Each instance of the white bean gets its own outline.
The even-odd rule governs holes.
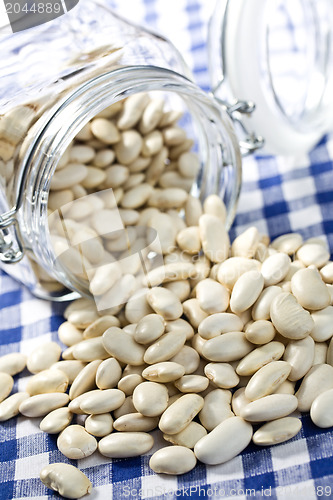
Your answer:
[[[0,403],[0,421],[5,421],[19,414],[19,408],[22,402],[30,397],[28,393],[24,392],[18,392],[8,397]]]
[[[297,407],[298,402],[296,396],[288,394],[272,394],[251,402],[243,408],[241,409],[240,414],[241,417],[251,422],[258,422],[277,419],[288,415],[294,411]]]
[[[123,415],[116,419],[114,423],[114,427],[117,431],[126,432],[148,432],[156,428],[158,425],[159,417],[151,417],[145,416],[140,413],[128,413],[130,414]]]
[[[222,200],[218,195],[212,194],[205,199],[203,206],[204,212],[204,213],[214,215],[218,217],[225,223],[226,219],[227,211],[226,213],[226,208]]]
[[[196,458],[193,452],[188,447],[176,446],[162,448],[155,452],[150,459],[149,465],[154,472],[159,473],[178,475],[186,473],[193,469],[196,464]]]
[[[184,375],[180,378],[174,382],[175,387],[179,390],[184,393],[198,393],[204,391],[209,386],[209,381],[207,377],[199,375],[193,374],[188,375]]]
[[[259,369],[251,378],[245,390],[245,395],[249,400],[253,401],[273,393],[287,378],[291,370],[291,365],[284,361],[273,361]]]
[[[201,281],[196,287],[196,295],[199,301],[199,304],[202,310],[209,314],[220,313],[224,312],[228,308],[229,302],[229,290],[219,283],[209,278]]]
[[[102,337],[95,337],[97,338],[92,338],[84,340],[78,343],[73,346],[73,354],[74,358],[78,360],[87,362],[92,361],[98,359],[105,359],[109,357],[109,353],[105,349],[103,345],[103,341]]]
[[[137,366],[143,364],[143,359],[145,352],[145,348],[134,340],[132,336],[117,327],[110,327],[103,335],[103,343],[106,350],[113,356],[120,361]]]
[[[199,219],[202,214],[202,209],[201,204],[199,199],[198,199],[193,196],[189,195],[186,202],[185,207],[185,219],[187,226],[198,226]]]
[[[0,372],[4,372],[12,376],[17,374],[24,370],[26,366],[27,359],[26,355],[16,352],[18,353],[11,353],[0,357]]]
[[[283,280],[287,274],[291,263],[290,257],[284,253],[277,253],[267,258],[263,263],[261,268],[261,272],[264,278],[265,287],[275,285]]]
[[[294,340],[305,338],[314,329],[314,322],[309,312],[304,309],[297,301],[295,297],[290,293],[282,292],[274,298],[271,304],[270,311],[272,323],[280,334],[287,338]]]
[[[95,379],[97,368],[101,364],[102,360],[94,360],[84,367],[78,374],[74,380],[72,384],[69,392],[69,396],[71,400],[92,389],[95,387]]]
[[[171,362],[174,362],[183,366],[185,370],[184,374],[188,374],[192,373],[196,371],[199,365],[200,361],[200,357],[196,350],[189,346],[184,345],[181,349],[175,356],[170,359]]]
[[[220,264],[217,274],[217,278],[219,282],[231,290],[234,286],[239,277],[246,272],[253,270],[259,271],[261,267],[261,263],[255,259],[249,259],[242,257],[231,257]]]
[[[63,372],[57,369],[50,369],[48,370],[44,370],[38,373],[29,379],[26,386],[26,390],[31,396],[39,394],[54,392],[65,392],[67,389],[69,381],[67,375]]]
[[[285,417],[265,424],[256,431],[253,436],[253,442],[257,445],[262,446],[266,446],[273,445],[284,442],[294,437],[300,430],[302,426],[302,423],[300,419],[292,417]]]
[[[234,258],[235,256],[240,257],[250,258],[254,257],[259,244],[259,233],[257,227],[250,227],[245,231],[235,238],[231,246],[231,254]]]
[[[270,309],[271,303],[276,296],[282,292],[281,288],[278,286],[271,286],[264,289],[259,296],[257,300],[254,304],[252,310],[252,317],[254,321],[261,320],[270,320]]]
[[[291,370],[289,376],[288,375],[289,380],[294,381],[300,380],[310,369],[313,363],[315,347],[315,344],[311,336],[305,338],[300,340],[291,341],[287,344],[283,358],[284,361],[288,362],[291,366]]]
[[[114,358],[109,358],[101,362],[97,369],[96,374],[96,384],[99,389],[110,389],[116,387],[122,375],[122,370],[120,365],[118,361]]]
[[[160,419],[159,427],[162,432],[168,434],[175,434],[181,432],[190,423],[203,407],[204,399],[200,396],[196,394],[185,394],[178,399],[165,410]]]
[[[297,258],[306,266],[314,265],[318,268],[323,267],[329,261],[330,255],[327,249],[322,244],[316,243],[306,243],[300,247],[297,252]]]
[[[19,409],[20,413],[26,416],[31,417],[39,417],[44,416],[53,410],[65,406],[69,401],[69,397],[67,394],[59,393],[50,393],[46,394],[42,394],[31,396],[30,398],[26,399],[20,404]]]
[[[251,307],[258,298],[264,286],[264,279],[262,275],[259,271],[253,270],[244,273],[239,277],[234,286],[231,294],[230,301],[230,307],[231,311],[238,314],[245,311]]]
[[[53,463],[44,467],[40,473],[40,478],[45,486],[57,492],[65,498],[76,499],[80,498],[85,495],[90,493],[92,489],[92,485],[89,479],[78,469],[70,464],[60,463]]]
[[[137,325],[133,336],[136,342],[140,344],[148,344],[158,339],[165,331],[164,320],[162,316],[158,314],[150,314],[140,319]]]
[[[171,358],[177,354],[184,345],[186,340],[186,334],[181,331],[177,331],[164,334],[154,343],[149,346],[144,355],[143,359],[145,363],[149,364],[153,364],[164,361],[168,361]]]
[[[240,317],[235,314],[231,313],[217,313],[209,316],[200,323],[198,330],[199,334],[205,339],[209,339],[231,331],[242,331],[244,324]]]
[[[193,226],[191,227],[187,227],[180,231],[177,235],[177,243],[180,248],[186,252],[193,255],[199,253],[201,248],[201,243],[199,230],[198,226]]]
[[[87,165],[76,163],[71,163],[64,168],[55,172],[52,177],[50,188],[54,191],[67,189],[71,187],[81,183],[84,179],[88,173]]]
[[[105,413],[101,414],[93,414],[89,415],[85,421],[85,430],[90,434],[96,437],[103,437],[111,433],[113,429],[113,420],[110,413]]]
[[[189,281],[185,280],[178,280],[180,281],[175,281],[167,283],[164,284],[164,288],[165,288],[171,291],[178,297],[181,302],[184,302],[187,298],[188,300],[191,291],[191,287]]]
[[[333,262],[328,262],[327,264],[320,269],[320,274],[325,283],[332,284],[333,284]]]
[[[75,327],[74,325],[67,321],[65,321],[65,322],[61,324],[58,330],[58,336],[62,343],[69,347],[79,342],[83,339],[82,335],[82,331]]]
[[[224,463],[233,458],[243,451],[250,442],[252,437],[253,430],[251,425],[239,417],[231,417],[222,422],[207,435],[200,439],[196,444],[194,448],[194,452],[197,458],[203,463],[213,465]]]
[[[166,320],[173,320],[177,319],[181,316],[183,312],[183,308],[181,303],[177,296],[167,289],[159,287],[155,287],[150,290],[147,294],[147,300],[152,309],[158,314],[159,314]]]
[[[151,99],[143,111],[139,126],[139,130],[142,134],[146,134],[150,132],[156,128],[161,119],[163,115],[164,99]]]
[[[206,312],[201,309],[199,302],[199,300],[195,298],[191,298],[183,302],[183,310],[185,315],[189,321],[193,328],[198,328],[201,323],[208,315]]]
[[[181,364],[173,362],[168,361],[154,364],[149,366],[142,371],[142,376],[148,380],[154,382],[165,383],[174,381],[182,377],[185,373],[185,368]]]
[[[333,388],[333,366],[326,364],[313,366],[304,377],[300,386],[296,394],[298,401],[298,409],[301,411],[309,411],[312,403],[318,395],[325,391]]]
[[[119,142],[120,138],[120,134],[117,128],[113,122],[104,118],[95,118],[91,123],[91,131],[94,136],[102,142],[109,145]]]
[[[245,329],[245,333],[247,340],[254,344],[259,344],[259,345],[268,343],[272,341],[275,337],[276,331],[274,327],[270,321],[264,320],[257,320],[252,323],[247,325]]]
[[[328,428],[333,426],[333,389],[329,389],[316,396],[311,405],[310,412],[311,419],[315,425],[321,428]]]
[[[61,349],[59,345],[54,342],[48,342],[42,344],[33,351],[28,357],[27,362],[27,366],[28,370],[32,373],[37,373],[43,370],[47,369],[53,364],[59,360],[61,353]]]
[[[40,423],[40,429],[44,432],[51,434],[58,434],[63,430],[71,423],[73,416],[69,408],[65,407],[66,408],[58,408],[52,411],[45,416]]]
[[[146,107],[149,103],[149,98],[147,94],[143,93],[139,93],[131,95],[124,102],[123,108],[117,120],[117,127],[121,130],[125,130],[130,128],[136,125],[139,121],[143,115],[144,111]]]
[[[175,262],[158,267],[148,272],[144,280],[143,281],[144,285],[148,285],[151,287],[158,285],[162,283],[173,281],[184,280],[191,277],[194,277],[196,273],[196,268],[192,263],[186,262]]]
[[[0,372],[0,402],[7,398],[7,397],[10,393],[12,389],[14,384],[14,380],[10,374],[4,372]]]
[[[243,332],[229,332],[206,341],[202,349],[203,356],[211,361],[228,362],[237,360],[245,356],[253,349],[253,345],[248,342]]]
[[[57,445],[61,453],[70,459],[81,459],[87,457],[91,455],[96,451],[97,447],[97,442],[95,438],[91,435],[80,425],[75,424],[67,427],[61,432],[57,440]]]
[[[298,233],[288,233],[274,239],[271,244],[271,247],[275,249],[280,252],[287,253],[285,254],[291,255],[295,254],[298,249],[302,244],[303,240],[302,236]]]
[[[291,289],[293,294],[296,298],[300,305],[306,309],[317,310],[327,307],[330,303],[330,296],[324,282],[323,282],[319,273],[316,269],[306,268],[298,271],[294,274],[291,280]]]
[[[330,304],[329,306],[322,309],[318,311],[312,312],[311,316],[314,322],[314,327],[311,333],[311,337],[317,342],[323,342],[329,340],[333,335],[333,308]]]
[[[280,342],[273,341],[267,344],[257,348],[251,352],[241,360],[237,366],[236,370],[237,374],[243,376],[252,375],[262,367],[273,361],[275,361],[281,358],[285,350],[284,345]]]
[[[153,437],[149,434],[142,432],[120,432],[103,437],[98,444],[98,448],[101,454],[107,457],[114,458],[124,458],[140,456],[148,452],[153,447],[154,441]]]
[[[187,341],[194,337],[194,330],[190,323],[187,321],[181,318],[172,321],[168,321],[166,324],[166,330],[165,328],[166,333],[171,332],[175,332],[182,331],[185,333]]]
[[[149,417],[153,417],[161,415],[167,407],[168,403],[168,392],[165,386],[161,384],[154,382],[143,382],[137,386],[134,390],[133,395],[133,403],[137,411],[143,415]]]
[[[76,360],[61,360],[54,364],[49,368],[52,370],[59,370],[63,372],[67,375],[68,379],[68,384],[70,384],[71,385],[76,377],[80,372],[86,365],[86,364],[80,361]]]
[[[197,441],[207,434],[206,429],[201,425],[196,422],[190,422],[188,426],[183,430],[179,433],[170,435],[171,434],[163,434],[163,438],[167,441],[175,445],[182,446],[193,449]]]
[[[228,234],[220,218],[209,214],[203,214],[199,219],[199,230],[202,243],[202,247],[205,254],[211,261],[216,263],[225,261],[228,256],[230,242]]]
[[[231,403],[232,411],[233,411],[235,415],[240,416],[241,411],[244,407],[250,403],[250,399],[246,398],[245,391],[246,387],[241,387],[233,394]]]
[[[199,419],[202,425],[209,431],[213,430],[216,427],[223,421],[235,415],[233,413],[230,407],[231,397],[231,393],[229,390],[221,389],[215,389],[208,393],[204,398],[204,403],[203,407],[199,413]]]
[[[83,339],[89,339],[101,336],[107,329],[113,326],[120,326],[120,320],[114,316],[110,315],[106,315],[101,317],[96,320],[85,329],[83,333]]]
[[[125,394],[121,390],[117,389],[109,389],[101,390],[97,389],[85,393],[82,397],[80,401],[80,409],[84,412],[90,414],[100,414],[112,411],[120,407],[123,403],[125,399]]]
[[[229,389],[236,386],[239,382],[239,378],[234,369],[233,366],[227,363],[209,363],[205,366],[204,370],[206,377],[213,382],[215,386],[224,389]]]

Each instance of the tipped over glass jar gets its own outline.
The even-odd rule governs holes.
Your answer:
[[[65,16],[38,27],[1,38],[2,52],[0,110],[0,173],[1,185],[0,208],[0,259],[5,270],[26,285],[37,296],[59,300],[67,299],[77,293],[90,296],[90,283],[98,268],[100,274],[111,272],[114,260],[121,260],[123,267],[154,265],[165,252],[156,239],[156,230],[144,215],[161,209],[170,219],[164,219],[165,231],[172,231],[172,211],[195,210],[195,197],[203,200],[210,194],[217,194],[224,202],[226,209],[225,225],[229,228],[234,218],[241,185],[242,156],[264,145],[260,134],[266,134],[268,151],[288,153],[310,147],[332,126],[331,99],[332,74],[328,63],[332,55],[332,43],[327,29],[303,45],[297,54],[300,61],[304,55],[303,73],[291,76],[307,81],[296,105],[294,99],[283,100],[279,61],[274,51],[268,56],[278,26],[272,12],[287,2],[262,0],[233,2],[223,1],[218,3],[210,25],[209,52],[213,94],[207,95],[193,82],[189,70],[175,47],[163,37],[126,22],[96,0],[82,1]],[[332,8],[327,1],[297,0],[307,27],[315,33],[319,22],[325,28],[332,19]],[[322,81],[320,94],[313,98],[313,84]],[[258,104],[256,111],[252,101]]]

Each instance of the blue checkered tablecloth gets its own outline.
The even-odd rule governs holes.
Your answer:
[[[85,472],[95,486],[90,500],[173,498],[235,498],[242,500],[253,498],[269,498],[281,500],[298,499],[333,498],[333,431],[319,429],[312,424],[308,415],[302,415],[303,427],[298,436],[283,444],[268,448],[261,448],[251,444],[242,454],[226,464],[214,466],[199,465],[191,472],[179,477],[164,477],[154,474],[148,467],[149,454],[140,458],[110,461],[98,454],[73,463]],[[332,251],[333,247],[333,134],[323,138],[311,153],[293,158],[259,156],[247,158],[244,164],[244,180],[236,219],[232,231],[232,237],[250,225],[256,225],[260,231],[274,237],[285,232],[300,231],[305,238],[325,235]],[[56,437],[40,432],[38,419],[19,417],[0,424],[0,499],[24,498],[45,499],[58,496],[43,486],[39,479],[39,472],[46,464],[60,461],[69,462],[56,448]],[[196,80],[203,89],[209,90],[209,81],[206,51],[207,23],[213,8],[213,0],[108,0],[109,4],[126,17],[154,28],[170,38],[181,51],[193,71]],[[29,352],[43,341],[57,340],[57,329],[62,321],[62,307],[37,299],[6,274],[0,273],[0,355],[15,351]],[[22,389],[24,375],[16,377],[14,391]]]

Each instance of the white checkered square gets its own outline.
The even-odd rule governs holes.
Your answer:
[[[21,303],[20,309],[21,311],[21,319],[22,325],[28,325],[39,321],[44,320],[49,318],[51,314],[51,306],[50,302],[32,298],[31,300],[27,300]]]
[[[39,477],[39,474],[43,467],[49,464],[49,454],[48,452],[36,455],[32,455],[24,458],[20,458],[16,460],[15,479],[18,480],[34,478]]]
[[[282,470],[302,464],[308,463],[310,459],[307,446],[306,439],[299,439],[292,441],[288,442],[278,445],[271,447],[271,453],[273,468],[276,471]]]
[[[296,231],[307,227],[316,225],[321,224],[322,220],[322,216],[319,207],[314,205],[290,212],[289,218],[292,230]]]
[[[16,432],[16,438],[18,439],[35,434],[43,434],[39,427],[40,422],[42,418],[28,418],[21,415],[17,417]]]

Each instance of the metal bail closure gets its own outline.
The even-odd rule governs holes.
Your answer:
[[[248,101],[238,100],[231,104],[221,99],[214,95],[215,99],[225,110],[233,122],[239,139],[239,144],[242,156],[244,157],[249,155],[260,149],[265,145],[265,141],[263,137],[254,133],[249,131],[242,118],[242,115],[250,116],[255,109],[255,103]]]
[[[4,214],[0,217],[0,260],[4,263],[9,264],[13,264],[19,262],[23,258],[24,254],[23,248],[19,238],[16,230],[17,220],[15,219],[16,211],[14,208],[13,210]],[[10,226],[12,227],[10,231]]]

